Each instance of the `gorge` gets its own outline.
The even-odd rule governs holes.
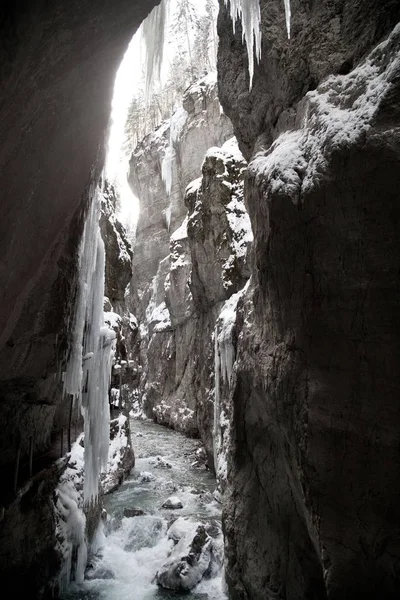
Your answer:
[[[135,145],[130,161],[129,183],[142,204],[133,246],[115,216],[115,191],[103,177],[104,153],[115,73],[131,37],[157,2],[134,0],[52,2],[7,0],[0,9],[0,180],[1,184],[0,337],[0,463],[3,474],[0,503],[0,571],[3,585],[17,597],[58,598],[60,571],[68,586],[72,568],[77,584],[83,581],[87,557],[101,518],[101,502],[96,501],[99,485],[117,487],[134,465],[126,409],[132,400],[137,411],[162,425],[200,439],[201,469],[215,471],[222,511],[227,593],[230,600],[396,599],[400,594],[399,323],[399,210],[398,206],[400,138],[400,3],[396,0],[272,0],[219,2],[217,75],[202,76],[186,90],[176,111]],[[120,463],[108,449],[108,376],[113,353],[122,370],[114,369],[111,381],[115,401],[126,413],[111,421],[111,438],[122,453]],[[238,7],[244,10],[234,30],[231,17]],[[85,438],[81,434],[80,400],[85,412]],[[82,454],[92,467],[82,475]],[[85,521],[79,520],[86,501]]]

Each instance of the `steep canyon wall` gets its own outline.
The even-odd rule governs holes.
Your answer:
[[[400,68],[399,27],[389,36],[400,15],[398,2],[292,2],[292,38],[287,40],[281,2],[262,2],[263,54],[255,73],[253,89],[248,92],[247,59],[238,31],[235,37],[223,6],[219,21],[219,92],[224,109],[230,117],[241,148],[249,163],[244,195],[253,227],[252,282],[236,316],[236,363],[230,389],[223,394],[232,411],[228,429],[229,456],[224,514],[228,580],[232,600],[298,599],[395,598],[400,593],[399,550],[399,368],[399,224],[398,191]]]

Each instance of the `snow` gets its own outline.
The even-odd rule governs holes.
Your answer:
[[[77,552],[77,562],[74,579],[78,583],[82,583],[84,578],[84,570],[86,566],[87,554],[87,546],[85,537],[86,519],[83,509],[84,505],[83,491],[84,467],[84,451],[80,443],[82,436],[73,444],[67,467],[61,476],[55,492],[55,511],[56,527],[57,549],[61,556],[62,565],[58,579],[61,591],[65,590],[70,582],[72,572],[74,548]]]
[[[289,195],[294,203],[300,202],[302,193],[308,193],[318,185],[329,163],[331,155],[339,148],[349,147],[361,142],[371,129],[375,118],[391,89],[393,73],[399,68],[400,60],[399,54],[391,54],[390,61],[381,58],[387,56],[386,47],[392,45],[400,34],[399,24],[387,40],[378,45],[362,63],[347,75],[329,77],[315,90],[308,93],[302,103],[303,117],[302,126],[299,130],[282,133],[265,154],[258,153],[249,165],[249,175],[257,180],[267,182],[267,192]]]
[[[238,143],[236,137],[233,136],[224,143],[221,148],[222,149],[224,153],[228,153],[232,156],[235,161],[240,162],[245,162],[245,160],[242,154],[239,149]]]
[[[149,323],[156,322],[156,326],[154,327],[154,331],[161,331],[166,328],[171,326],[170,315],[167,307],[165,302],[162,302],[161,304],[154,307],[151,313]]]
[[[171,241],[177,241],[185,239],[188,237],[187,230],[188,217],[186,216],[180,227],[175,230],[171,236]]]

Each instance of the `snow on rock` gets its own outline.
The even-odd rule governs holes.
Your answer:
[[[61,567],[58,584],[61,591],[66,589],[71,580],[79,583],[83,582],[87,558],[86,525],[86,517],[84,511],[84,497],[83,493],[84,473],[84,450],[80,443],[83,435],[73,444],[66,468],[60,478],[55,493],[55,513],[57,545],[56,549],[61,557]]]
[[[183,591],[192,589],[199,583],[210,567],[212,559],[212,540],[206,531],[205,526],[196,524],[191,526],[185,535],[181,537],[168,558],[156,574],[156,580],[159,586],[168,589],[179,591]],[[179,531],[177,526],[170,539],[174,539],[173,534]],[[179,527],[183,527],[182,521]],[[180,535],[181,531],[177,534]]]
[[[106,324],[112,329],[113,329],[117,331],[121,328],[122,322],[122,317],[118,314],[114,312],[110,311],[106,312],[104,312],[104,318],[105,324]]]
[[[363,63],[346,75],[329,77],[315,90],[308,93],[300,105],[298,110],[301,126],[299,130],[282,133],[266,152],[257,153],[249,165],[249,174],[257,182],[265,181],[266,192],[289,196],[295,204],[301,201],[302,192],[308,193],[319,185],[332,155],[337,150],[352,146],[362,141],[363,137],[369,130],[384,103],[391,87],[391,81],[400,63],[399,54],[386,52],[387,47],[395,43],[400,37],[400,26],[396,26],[389,38],[374,49]]]
[[[121,413],[118,418],[110,422],[110,440],[107,465],[106,470],[102,478],[102,485],[104,494],[109,493],[117,488],[122,481],[129,473],[134,466],[135,460],[130,437],[129,422],[128,418]]]
[[[171,496],[163,503],[162,508],[169,509],[181,509],[183,508],[183,504],[179,497],[177,496]]]
[[[143,483],[148,483],[154,480],[155,480],[155,476],[150,472],[142,471],[144,472],[140,472],[137,478],[138,480],[139,481]]]

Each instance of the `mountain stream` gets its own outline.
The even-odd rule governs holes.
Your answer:
[[[113,493],[105,496],[104,503],[107,514],[103,530],[97,536],[97,551],[90,559],[84,583],[80,585],[72,584],[63,600],[228,600],[224,590],[222,562],[223,550],[221,528],[221,508],[213,494],[216,484],[214,476],[198,460],[199,441],[187,438],[176,432],[148,421],[131,420],[132,440],[136,456],[135,467],[125,482]],[[183,544],[181,555],[185,555],[185,534],[190,543],[199,524],[204,525],[212,551],[207,555],[207,562],[211,556],[205,575],[191,591],[176,591],[165,589],[157,585],[156,574],[168,560],[172,550]],[[169,497],[180,501],[182,508],[162,508]]]

